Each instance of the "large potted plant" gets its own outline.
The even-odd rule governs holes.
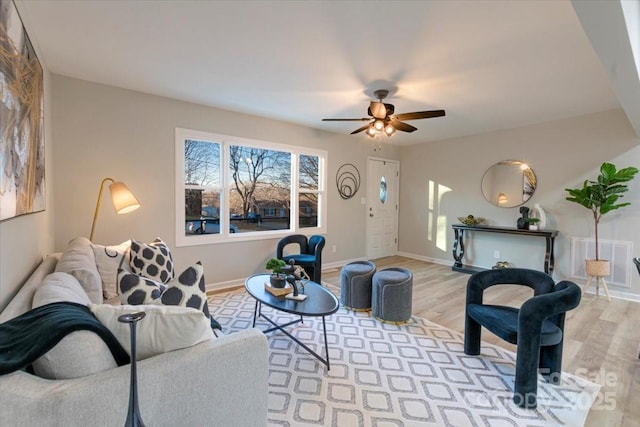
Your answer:
[[[580,204],[591,211],[593,215],[595,236],[595,259],[585,259],[587,274],[594,277],[602,277],[610,275],[610,265],[608,260],[600,260],[599,255],[598,226],[602,216],[614,210],[630,205],[630,202],[619,202],[623,193],[628,192],[628,187],[624,183],[632,180],[639,171],[634,167],[628,167],[618,170],[613,164],[604,162],[600,168],[600,173],[596,181],[585,180],[581,188],[565,189],[569,194],[566,200]]]

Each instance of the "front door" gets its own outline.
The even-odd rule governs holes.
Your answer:
[[[399,165],[398,161],[369,158],[368,163],[368,178],[366,223],[367,245],[367,259],[373,259],[397,254],[398,195],[399,181]]]

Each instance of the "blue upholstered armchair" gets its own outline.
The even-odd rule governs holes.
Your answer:
[[[525,269],[507,268],[479,272],[470,277],[467,286],[464,352],[469,355],[476,355],[480,354],[481,332],[482,326],[501,338],[517,346],[515,385],[513,401],[520,407],[533,408],[537,407],[537,391],[538,367],[545,379],[553,384],[560,384],[565,313],[578,306],[581,298],[581,290],[575,283],[564,280],[555,285],[552,278],[543,272]],[[511,284],[527,286],[533,290],[534,296],[524,302],[520,308],[483,304],[483,293],[487,288],[499,284]]]
[[[276,258],[284,260],[287,264],[290,260],[294,260],[295,264],[303,267],[305,271],[312,281],[321,284],[321,275],[322,251],[325,245],[325,237],[318,235],[310,236],[308,240],[304,235],[297,234],[284,237],[278,242]],[[284,250],[286,246],[291,244],[296,244],[299,246],[298,253],[286,255],[284,255]]]

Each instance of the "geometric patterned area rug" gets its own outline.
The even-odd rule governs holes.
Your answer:
[[[341,307],[338,312],[326,318],[327,337],[329,345],[330,370],[281,332],[275,331],[267,335],[269,347],[269,426],[385,426],[582,426],[599,390],[599,385],[564,372],[561,385],[553,386],[540,378],[538,388],[538,407],[532,411],[518,408],[512,401],[515,365],[515,353],[483,342],[481,356],[466,356],[463,351],[463,335],[418,317],[413,317],[408,324],[398,325],[382,323],[365,312],[352,312]],[[221,324],[226,334],[251,327],[255,300],[242,289],[209,297],[210,312]],[[287,330],[324,358],[324,345],[321,318],[306,317],[302,322]],[[263,313],[279,323],[285,323],[295,317],[263,306]],[[262,319],[258,319],[255,326],[263,330],[270,326]]]

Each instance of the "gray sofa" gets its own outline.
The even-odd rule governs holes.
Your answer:
[[[139,361],[137,365],[140,412],[147,426],[265,426],[267,422],[268,370],[268,351],[265,336],[255,328],[209,340],[187,348],[167,352]],[[129,396],[130,366],[126,365],[76,378],[50,380],[20,370],[0,377],[0,426],[85,426],[89,425],[122,426],[126,418]],[[47,256],[15,296],[0,314],[0,324],[31,309],[34,294],[45,277],[54,271],[61,254]],[[71,334],[93,334],[86,331],[78,331]]]

